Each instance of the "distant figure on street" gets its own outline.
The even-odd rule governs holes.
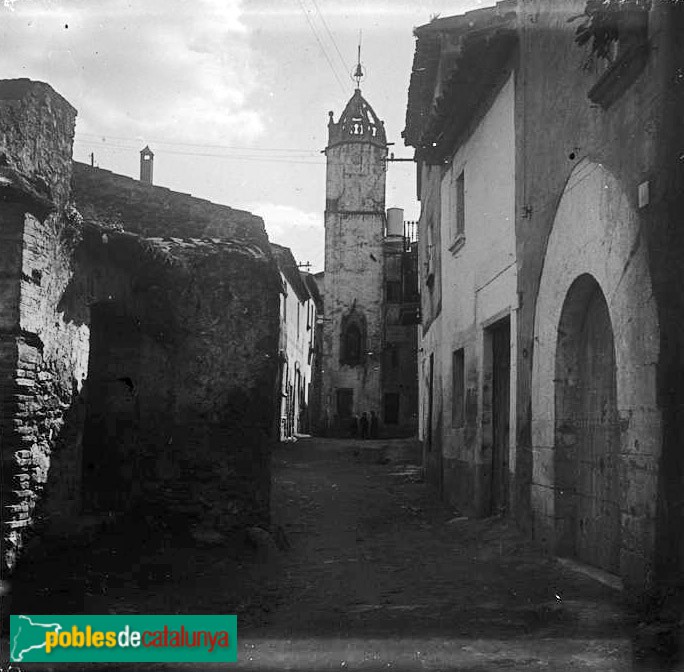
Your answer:
[[[378,432],[379,420],[377,415],[375,411],[371,411],[370,424],[370,439],[378,439]]]
[[[366,412],[363,412],[359,423],[360,427],[360,439],[368,439],[369,424],[367,414]]]
[[[350,420],[350,433],[352,438],[356,438],[358,436],[359,428],[359,421],[358,417],[355,413]]]

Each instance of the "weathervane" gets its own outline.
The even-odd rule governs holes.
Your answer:
[[[361,31],[359,31],[359,40],[358,49],[357,64],[354,72],[353,77],[356,81],[356,88],[359,89],[360,87],[360,82],[363,78],[365,74],[361,64]]]

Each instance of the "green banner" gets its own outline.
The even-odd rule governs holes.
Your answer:
[[[237,662],[237,615],[231,615],[77,615],[10,615],[10,661],[19,663],[62,662]]]

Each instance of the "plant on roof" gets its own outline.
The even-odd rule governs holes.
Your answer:
[[[84,221],[82,215],[73,203],[69,202],[64,208],[61,220],[61,229],[60,233],[62,241],[72,252],[80,242],[83,235],[83,225]]]
[[[575,42],[580,46],[590,45],[590,51],[583,67],[590,68],[597,58],[609,61],[613,60],[613,47],[620,39],[633,37],[638,31],[643,31],[646,25],[646,18],[651,7],[651,0],[587,0],[584,12],[580,15],[571,18],[570,21],[583,20],[576,30]]]

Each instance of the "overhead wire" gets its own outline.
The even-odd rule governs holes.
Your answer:
[[[302,0],[298,0],[299,5],[316,40],[334,76],[345,95],[349,92],[341,80],[322,42],[307,10]]]
[[[317,0],[312,0],[315,9],[335,49],[341,63],[345,71],[351,80],[353,81],[352,72],[342,54],[325,18],[320,9]]]
[[[320,152],[314,149],[288,148],[260,147],[255,147],[206,143],[196,143],[177,141],[167,141],[153,138],[149,138],[144,141],[158,145],[164,145],[190,147],[195,147],[244,151],[285,152],[308,154],[316,155]],[[109,139],[120,140],[130,142],[141,142],[143,138],[128,136],[119,136],[108,134],[85,133],[77,132],[77,137],[82,138],[92,138],[93,140],[101,140],[106,142]]]
[[[238,161],[268,162],[307,165],[322,165],[325,161],[295,157],[291,158],[283,156],[265,156],[203,152],[196,152],[168,149],[163,152],[169,155],[191,156],[196,157],[215,158]],[[138,147],[119,143],[108,143],[99,148],[119,152],[129,152],[136,151]],[[93,146],[91,142],[77,139],[73,142],[92,148]]]

